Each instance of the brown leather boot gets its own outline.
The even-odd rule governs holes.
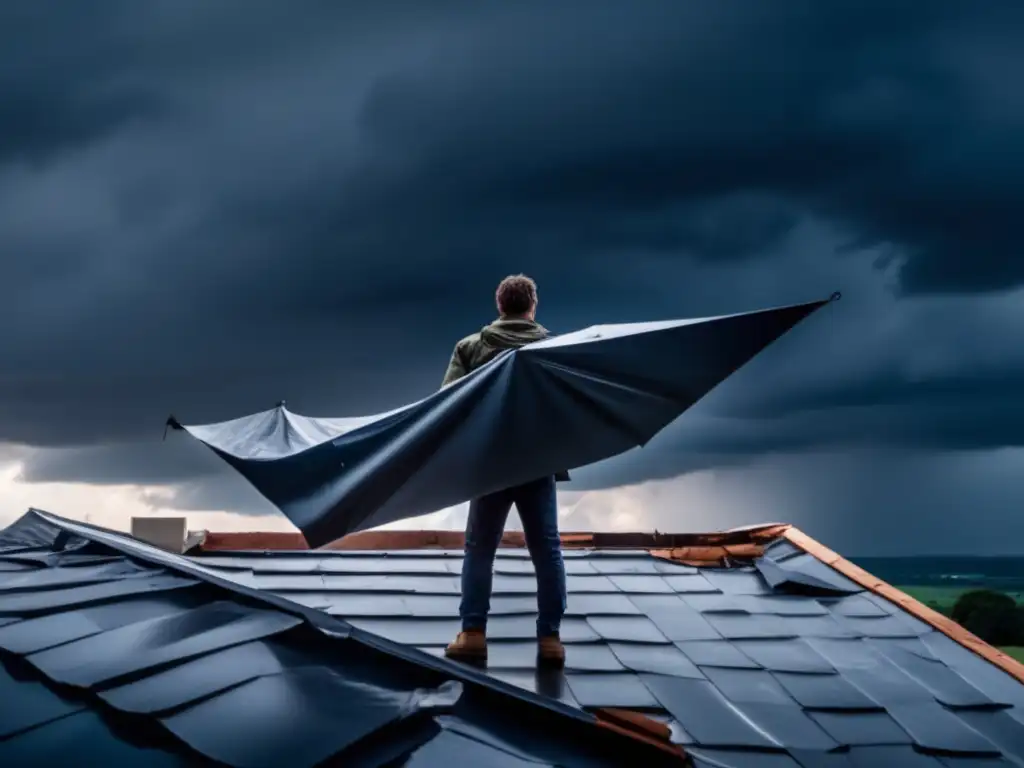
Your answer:
[[[545,666],[558,667],[563,667],[565,662],[565,649],[558,634],[543,636],[538,638],[538,663]]]
[[[487,660],[487,647],[485,631],[479,630],[467,630],[459,633],[454,641],[446,647],[445,655],[450,658],[460,660]]]

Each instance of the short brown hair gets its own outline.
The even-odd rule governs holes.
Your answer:
[[[534,308],[537,302],[537,291],[535,282],[527,276],[522,274],[508,276],[502,280],[497,289],[495,297],[498,310],[501,315],[506,316],[524,315]]]

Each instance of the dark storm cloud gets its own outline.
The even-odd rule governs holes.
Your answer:
[[[543,223],[558,222],[547,234],[569,246],[582,237],[591,249],[608,229],[608,247],[622,247],[620,234],[636,216],[634,247],[693,247],[698,256],[721,257],[713,238],[694,238],[682,208],[748,190],[766,190],[846,222],[858,240],[894,241],[911,252],[905,288],[991,289],[1022,276],[1014,258],[1021,244],[1013,214],[1024,187],[1024,164],[1015,148],[1024,115],[1013,81],[1024,72],[1024,55],[1015,41],[1024,18],[1019,4],[992,4],[972,16],[964,4],[841,4],[778,3],[755,8],[722,3],[713,6],[661,5],[656,13],[630,13],[598,4],[582,19],[565,9],[553,10],[543,26],[526,13],[456,49],[433,71],[393,78],[375,87],[367,107],[367,130],[383,153],[404,158],[413,169],[405,181],[426,180],[461,204],[481,199],[495,208],[506,205],[544,232]],[[964,254],[972,254],[971,270],[964,269]]]
[[[1015,34],[1024,22],[1018,2],[683,3],[650,1],[629,3],[377,4],[363,8],[320,2],[300,13],[276,3],[109,2],[85,12],[44,13],[31,3],[6,3],[0,17],[12,45],[0,47],[0,268],[1,304],[0,439],[56,447],[156,438],[168,410],[195,422],[225,418],[288,399],[291,408],[316,415],[369,412],[406,402],[435,388],[452,341],[490,318],[493,283],[507,272],[525,270],[539,278],[545,322],[556,331],[594,322],[733,311],[824,296],[836,287],[878,293],[883,269],[898,270],[903,302],[877,299],[835,313],[844,345],[930,291],[974,292],[1017,285],[1024,276],[1015,204],[1024,196],[1024,102],[1016,92],[1024,67]],[[830,433],[800,411],[816,408],[838,425],[853,408],[833,409],[870,391],[883,409],[913,395],[912,382],[893,373],[888,347],[863,353],[867,372],[843,382],[824,368],[790,376],[788,362],[816,355],[846,372],[833,338],[812,330],[771,357],[719,407],[748,409],[735,430],[708,431],[698,455],[741,455],[859,438],[873,422],[856,417]],[[27,458],[26,478],[153,482],[203,474],[197,463],[152,446],[88,454],[74,449]],[[1012,419],[975,438],[936,430],[926,414],[946,412],[957,397],[926,395],[902,420],[879,417],[878,430],[899,422],[908,442],[1018,444]],[[920,342],[911,334],[894,339],[897,356]],[[808,241],[801,232],[809,220],[830,233]],[[773,409],[794,414],[778,425],[765,415]],[[658,462],[678,459],[668,440]]]

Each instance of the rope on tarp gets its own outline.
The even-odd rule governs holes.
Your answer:
[[[169,428],[179,431],[184,429],[180,422],[176,418],[173,414],[166,419],[163,435],[163,439],[165,442]]]

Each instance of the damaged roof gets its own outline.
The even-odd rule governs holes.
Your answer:
[[[442,658],[442,647],[456,633],[461,535],[444,532],[370,532],[346,538],[328,550],[275,550],[283,541],[274,534],[207,534],[193,558],[169,554],[128,536],[32,511],[0,535],[0,765],[79,764],[441,766],[460,760],[481,768],[523,766],[691,765],[697,768],[1024,766],[1024,668],[790,527],[775,525],[708,535],[572,534],[565,536],[570,608],[562,631],[568,654],[565,671],[536,671],[532,646],[536,583],[520,536],[510,534],[497,558],[489,666],[485,671]]]
[[[644,765],[681,765],[683,751],[651,731],[645,719],[611,713],[601,718],[355,627],[343,620],[265,591],[252,589],[182,556],[169,554],[126,536],[33,510],[0,534],[0,765],[291,766],[335,765],[434,768],[460,760],[480,768],[554,765],[595,768],[637,760]]]
[[[569,597],[561,635],[568,651],[565,671],[537,673],[534,654],[535,578],[521,534],[507,533],[496,561],[487,672],[490,677],[582,711],[633,714],[661,722],[696,767],[740,768],[1024,766],[1024,667],[940,615],[860,569],[797,530],[782,524],[713,534],[564,534]],[[197,555],[206,566],[250,588],[271,593],[345,620],[354,626],[439,657],[457,631],[462,535],[455,532],[375,531],[351,535],[325,549],[304,552],[301,536],[289,534],[207,534]]]

